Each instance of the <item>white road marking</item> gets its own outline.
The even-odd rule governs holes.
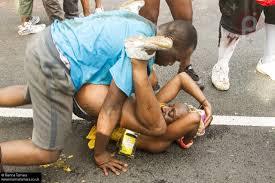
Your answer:
[[[275,127],[275,117],[258,117],[238,116],[225,116],[213,115],[214,118],[211,124],[214,125],[220,125],[239,126],[250,126],[269,127]],[[33,114],[32,109],[12,108],[0,108],[0,117],[5,117],[12,118],[10,117],[23,118],[32,118]],[[76,120],[81,120],[83,119],[76,117],[78,116],[73,115],[73,119]]]

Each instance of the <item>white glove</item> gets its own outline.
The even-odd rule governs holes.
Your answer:
[[[129,0],[125,2],[121,4],[122,5],[118,8],[121,10],[126,10],[132,12],[136,14],[139,14],[139,11],[145,4],[144,0]]]
[[[104,11],[103,7],[99,7],[101,8],[96,8],[94,12],[95,14],[99,13],[104,12]]]
[[[148,60],[153,57],[155,56],[155,51],[159,50],[163,50],[171,48],[173,44],[172,40],[169,38],[161,36],[147,37],[140,36],[136,37],[131,37],[126,39],[125,42],[125,47],[127,55],[129,58],[141,60]]]

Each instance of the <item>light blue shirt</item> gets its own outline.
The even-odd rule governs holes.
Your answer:
[[[131,36],[143,35],[144,36],[154,36],[156,33],[156,28],[154,24],[140,16],[130,12],[122,10],[118,10],[116,11],[108,11],[96,14],[83,18],[76,18],[72,20],[58,21],[57,19],[51,26],[51,32],[53,40],[60,52],[67,58],[70,63],[70,75],[76,90],[77,91],[86,83],[109,85],[113,79],[118,87],[129,97],[133,91],[132,68],[131,61],[125,52],[124,43],[125,39]],[[148,64],[148,73],[151,70],[154,59],[151,59]]]

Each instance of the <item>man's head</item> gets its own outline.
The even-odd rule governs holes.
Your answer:
[[[162,114],[167,124],[169,124],[184,116],[188,113],[187,106],[181,103],[176,103],[174,104],[170,104],[161,106],[161,108]]]
[[[160,25],[157,34],[160,35],[171,38],[173,41],[173,46],[171,49],[167,50],[163,50],[157,51],[155,63],[162,66],[171,65],[175,63],[175,61],[184,59],[190,57],[193,52],[196,48],[197,44],[197,32],[194,26],[189,22],[182,20],[176,20]]]

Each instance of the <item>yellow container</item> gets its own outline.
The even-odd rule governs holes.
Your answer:
[[[118,153],[122,155],[124,155],[130,157],[134,157],[134,155],[136,147],[136,140],[138,136],[138,134],[130,130],[126,129],[120,142],[119,151]]]

